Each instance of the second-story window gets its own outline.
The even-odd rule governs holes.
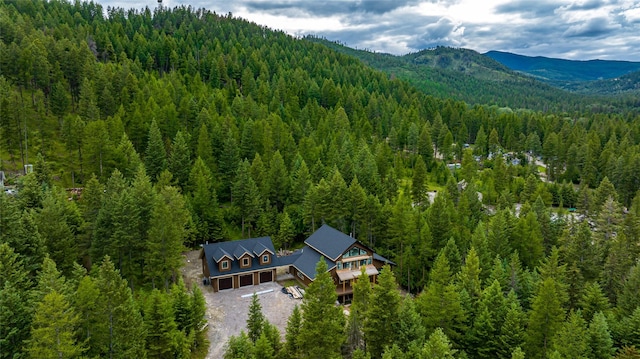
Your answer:
[[[268,263],[269,261],[269,255],[263,255],[262,260],[263,263]]]
[[[225,260],[225,261],[222,262],[221,267],[224,271],[224,269],[228,269],[229,265],[229,262]]]
[[[249,258],[243,258],[243,267],[248,267],[249,265]]]

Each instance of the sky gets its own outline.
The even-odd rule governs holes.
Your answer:
[[[285,32],[294,36],[317,35],[355,48],[400,55],[438,46],[446,46],[468,48],[482,53],[492,50],[506,51],[529,56],[541,56],[579,60],[595,59],[640,61],[640,1],[634,0],[364,0],[163,0],[163,6],[190,5],[197,8],[203,7],[221,14],[231,13],[235,16]],[[103,5],[129,8],[156,7],[156,0],[96,0]]]

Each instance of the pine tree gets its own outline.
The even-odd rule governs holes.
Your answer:
[[[247,320],[247,326],[249,339],[254,343],[260,338],[265,320],[260,303],[258,297],[256,293],[254,293],[249,307],[249,314]]]
[[[283,353],[283,357],[286,359],[293,359],[297,358],[301,356],[301,352],[298,338],[301,328],[302,322],[302,318],[299,306],[295,305],[291,315],[289,317],[287,323],[285,337],[285,343]]]
[[[407,296],[402,301],[399,307],[395,343],[399,343],[400,348],[405,352],[409,351],[411,346],[422,347],[426,340],[426,331],[422,324],[420,316],[417,312],[413,298]]]
[[[590,321],[597,312],[605,312],[609,310],[610,306],[609,300],[604,294],[599,284],[595,282],[587,283],[584,288],[581,300],[579,302],[579,306],[582,310],[582,315],[585,320]]]
[[[166,152],[161,133],[155,120],[153,120],[149,129],[147,147],[146,147],[144,163],[148,174],[152,181],[156,181],[159,174],[166,169],[167,165],[166,160]]]
[[[83,313],[89,313],[91,316],[81,317],[81,328],[91,327],[88,344],[90,351],[95,356],[115,358],[123,358],[142,357],[146,356],[145,343],[146,333],[142,317],[133,300],[131,291],[126,281],[120,277],[109,257],[105,257],[98,270],[96,285],[99,291],[99,296],[95,303],[95,308],[85,308]]]
[[[245,227],[247,226],[251,229],[251,224],[256,221],[259,216],[261,208],[262,200],[258,187],[251,176],[251,168],[249,163],[246,159],[239,164],[236,175],[236,180],[233,186],[232,191],[233,203],[238,206],[240,210],[242,234],[243,238],[245,234]]]
[[[413,170],[412,185],[412,194],[413,202],[420,205],[424,203],[427,199],[427,169],[425,164],[422,158],[422,156],[418,156]]]
[[[589,350],[588,335],[586,323],[579,313],[575,312],[571,312],[568,318],[561,326],[553,338],[553,350],[557,351],[561,356],[563,358],[575,359],[587,357]]]
[[[504,321],[501,328],[498,340],[499,342],[499,348],[498,353],[501,358],[507,358],[511,357],[513,352],[523,346],[525,342],[525,331],[526,317],[520,305],[514,295],[516,300],[512,301],[506,312]],[[514,292],[510,292],[511,295]]]
[[[613,347],[613,342],[605,316],[602,312],[596,312],[593,316],[593,318],[589,324],[588,331],[588,337],[587,341],[589,346],[588,358],[595,359],[610,359],[615,351]]]
[[[290,185],[289,182],[289,176],[288,171],[281,154],[278,149],[272,156],[269,166],[268,177],[269,199],[275,206],[281,212],[287,199]]]
[[[378,283],[373,289],[370,302],[366,314],[366,321],[363,329],[367,348],[373,358],[380,358],[386,345],[391,345],[395,342],[397,333],[400,297],[394,275],[388,265],[382,269],[378,279]]]
[[[145,264],[145,272],[148,280],[154,287],[164,285],[168,290],[170,281],[175,282],[178,270],[183,264],[182,253],[184,249],[184,240],[186,236],[186,226],[189,215],[182,197],[174,187],[166,187],[160,191],[158,200],[155,204],[151,214],[150,225],[147,241],[147,255],[148,259]],[[171,217],[171,221],[166,220]]]
[[[441,328],[437,328],[429,337],[423,348],[422,354],[421,358],[428,359],[453,359],[455,354],[458,350],[453,349],[451,344],[448,338]]]
[[[175,322],[173,309],[167,295],[154,288],[147,300],[144,312],[144,324],[146,332],[146,341],[147,355],[151,358],[165,358],[174,357],[178,347],[178,336],[182,334],[178,330]]]
[[[31,358],[73,358],[80,357],[84,349],[75,341],[74,334],[78,321],[77,315],[63,295],[54,290],[46,294],[42,300],[37,306],[31,328],[31,339],[27,345],[26,350]]]
[[[191,165],[191,155],[186,136],[179,130],[176,134],[172,144],[171,152],[168,161],[168,169],[173,175],[177,185],[183,189],[188,185],[188,183]]]
[[[219,208],[217,195],[214,188],[214,184],[212,174],[202,159],[198,158],[195,162],[190,174],[190,187],[189,202],[195,228],[195,235],[198,242],[208,241],[206,240],[216,241],[223,238],[222,218]]]
[[[533,358],[544,358],[546,354],[551,351],[552,339],[556,334],[560,328],[564,319],[564,311],[562,307],[562,303],[561,296],[558,292],[558,285],[556,281],[553,277],[548,277],[542,281],[536,295],[533,300],[532,307],[529,316],[527,335],[526,341],[528,350],[526,352],[531,354]]]
[[[465,328],[464,325],[466,317],[461,304],[460,296],[456,288],[451,282],[451,273],[448,262],[445,256],[441,254],[438,257],[432,269],[429,283],[422,293],[416,298],[418,311],[421,315],[425,329],[429,335],[437,328],[441,328],[448,338],[455,342],[459,339]]]
[[[275,354],[273,348],[267,337],[265,332],[262,332],[258,339],[256,340],[255,345],[255,350],[254,359],[275,359]]]
[[[225,353],[223,357],[225,359],[253,359],[255,350],[254,346],[252,342],[243,330],[238,336],[231,336],[228,341],[225,347]]]
[[[278,248],[289,248],[295,236],[295,231],[294,226],[288,212],[284,211],[282,218],[280,222],[280,226],[277,234],[275,238],[275,243]]]
[[[299,345],[302,353],[301,358],[330,358],[339,356],[342,344],[346,339],[344,331],[345,318],[340,307],[335,305],[337,298],[334,282],[327,270],[327,263],[322,259],[316,266],[316,277],[306,290],[302,305],[302,316],[303,320],[299,334]]]

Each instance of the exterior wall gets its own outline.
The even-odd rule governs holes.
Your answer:
[[[209,270],[207,261],[204,255],[201,255],[202,262],[203,268],[203,275],[208,278],[210,277],[210,272]]]
[[[304,285],[308,286],[312,281],[301,272],[298,271],[294,266],[290,266],[289,272],[299,281],[301,281]],[[302,277],[302,278],[300,277],[301,275]]]

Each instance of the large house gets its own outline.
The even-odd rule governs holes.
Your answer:
[[[388,263],[393,265],[394,263],[377,254],[371,249],[355,239],[329,226],[324,224],[305,241],[305,247],[297,251],[293,255],[281,258],[282,264],[289,263],[289,271],[307,286],[316,278],[315,267],[320,260],[324,260],[336,286],[336,291],[341,302],[349,301],[352,297],[354,280],[361,275],[361,267],[365,267],[369,282],[377,282],[377,276],[384,265]]]
[[[361,267],[364,267],[369,281],[376,282],[380,269],[387,263],[393,264],[357,240],[325,224],[312,234],[305,242],[305,247],[288,256],[277,257],[270,237],[264,237],[204,245],[201,254],[204,276],[209,279],[215,291],[259,284],[276,280],[276,267],[285,267],[302,283],[309,285],[316,277],[315,269],[318,262],[323,259],[336,285],[336,291],[341,302],[347,301],[352,297],[354,280],[361,275]]]

